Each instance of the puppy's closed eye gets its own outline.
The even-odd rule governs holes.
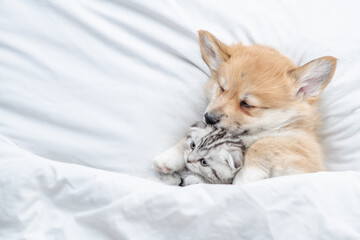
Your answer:
[[[253,108],[255,107],[249,104],[244,100],[243,99],[240,103],[240,107],[247,108],[248,109]]]

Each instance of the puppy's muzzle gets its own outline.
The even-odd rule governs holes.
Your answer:
[[[205,118],[205,122],[208,124],[213,125],[219,122],[220,120],[220,118],[214,114],[212,113],[206,112],[204,116]]]

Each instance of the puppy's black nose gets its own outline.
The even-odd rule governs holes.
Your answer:
[[[219,123],[219,119],[215,114],[206,112],[204,116],[205,118],[205,122],[208,124],[213,125],[217,123],[218,121]]]

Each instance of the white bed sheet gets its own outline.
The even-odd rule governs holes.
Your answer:
[[[165,1],[67,0],[19,1],[5,0],[0,3],[0,239],[192,239],[195,235],[200,239],[290,239],[360,239],[359,211],[360,127],[359,121],[360,93],[360,28],[359,3],[355,1],[232,1]],[[321,107],[324,113],[324,127],[322,132],[329,171],[343,171],[284,177],[263,181],[242,187],[232,186],[201,185],[184,188],[172,187],[152,181],[151,158],[180,139],[190,124],[201,118],[206,103],[202,88],[209,75],[209,70],[200,57],[196,32],[200,29],[206,29],[228,44],[241,41],[245,44],[259,43],[275,47],[299,64],[324,55],[333,55],[339,59],[338,69],[332,82],[324,92]]]
[[[7,157],[0,166],[1,178],[0,239],[35,239],[39,240],[60,239],[165,239],[334,239],[360,239],[360,234],[360,172],[332,172],[291,176],[269,179],[240,187],[233,185],[193,185],[185,188],[170,186],[136,177],[72,164],[50,161],[27,152],[5,139],[1,139],[0,146],[4,149],[1,153],[1,157]]]

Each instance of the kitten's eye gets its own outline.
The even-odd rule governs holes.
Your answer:
[[[191,142],[190,147],[191,149],[195,149],[196,146],[194,142]]]
[[[204,159],[203,158],[200,162],[202,166],[208,166],[208,164],[206,160]]]
[[[219,85],[221,92],[224,92],[225,90],[223,87]]]
[[[241,107],[248,108],[252,108],[254,107],[250,105],[245,101],[241,101],[240,104]]]

